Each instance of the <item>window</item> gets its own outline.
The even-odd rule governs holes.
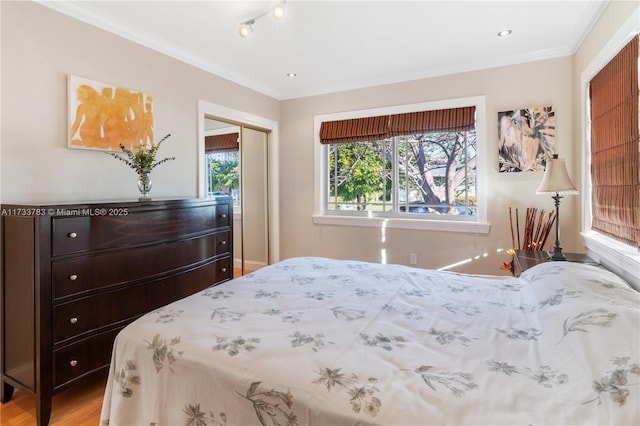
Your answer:
[[[234,200],[234,205],[239,205],[239,173],[238,169],[239,161],[239,151],[234,152],[218,153],[206,153],[207,175],[207,193],[210,195],[231,195]]]
[[[581,73],[585,162],[586,166],[583,173],[583,215],[582,234],[587,252],[590,256],[628,281],[637,288],[640,288],[640,258],[638,226],[640,222],[639,189],[640,176],[638,167],[640,144],[638,140],[638,120],[638,74],[637,61],[640,24],[635,13],[625,21],[613,37]],[[602,84],[600,72],[614,77],[604,90],[594,87]],[[628,49],[635,50],[635,58],[624,58],[619,55],[630,54]],[[612,109],[611,105],[625,98],[621,107]],[[606,189],[616,185],[620,185],[613,191]],[[619,198],[620,193],[632,196]],[[626,152],[620,157],[619,150]]]
[[[638,69],[639,51],[639,36],[636,36],[599,72],[590,80],[591,158],[592,205],[592,229],[640,249],[640,174],[639,170],[640,132],[638,119],[639,101]]]
[[[320,175],[319,214],[314,217],[316,223],[348,223],[354,225],[377,226],[376,219],[385,221],[385,226],[449,230],[468,232],[488,232],[482,186],[485,169],[478,160],[482,157],[484,130],[482,124],[484,117],[484,97],[431,103],[365,111],[352,113],[316,117],[317,144],[321,145],[319,159]],[[355,224],[357,218],[370,220]],[[464,227],[464,223],[472,225],[474,229]],[[442,223],[459,224],[447,226]]]
[[[329,145],[327,211],[391,212],[401,215],[432,215],[463,216],[476,215],[475,192],[476,170],[474,165],[476,141],[475,129],[470,131],[405,135],[388,138],[383,140]]]
[[[227,134],[205,136],[206,177],[207,193],[209,196],[214,195],[228,195],[232,196],[235,206],[239,206],[240,202],[239,179],[239,145],[238,143],[239,133],[231,133]]]

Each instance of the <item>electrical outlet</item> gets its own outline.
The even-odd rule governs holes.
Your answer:
[[[415,253],[410,253],[410,257],[409,262],[410,264],[415,265],[417,264],[417,254]]]

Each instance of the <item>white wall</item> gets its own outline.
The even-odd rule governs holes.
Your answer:
[[[138,195],[136,174],[125,165],[101,152],[67,148],[67,75],[71,74],[144,92],[154,96],[154,116],[156,140],[168,133],[173,135],[161,146],[160,156],[175,156],[176,160],[161,165],[152,172],[153,188],[151,194],[153,198],[196,197],[198,192],[197,130],[198,126],[198,98],[277,121],[279,112],[278,101],[236,84],[31,2],[1,2],[1,41],[2,112],[0,182],[2,203],[35,203],[119,200],[136,200]]]

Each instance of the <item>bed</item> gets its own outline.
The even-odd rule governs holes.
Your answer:
[[[121,331],[115,341],[101,417],[102,425],[341,425],[364,424],[397,425],[575,425],[583,424],[640,425],[640,295],[617,276],[597,266],[566,262],[548,262],[527,270],[518,277],[469,275],[399,266],[311,257],[289,259],[228,282],[204,290],[141,317]]]

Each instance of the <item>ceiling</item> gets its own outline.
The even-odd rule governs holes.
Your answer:
[[[251,34],[245,40],[238,35],[239,24],[269,11],[277,1],[40,1],[41,4],[131,40],[280,100],[320,94],[571,55],[575,52],[606,7],[608,0],[500,1],[336,1],[290,0],[286,2],[286,14],[283,20],[274,20],[270,13],[256,20]],[[514,32],[508,37],[499,38],[497,32],[509,28]],[[286,73],[297,73],[295,78],[288,77]]]

